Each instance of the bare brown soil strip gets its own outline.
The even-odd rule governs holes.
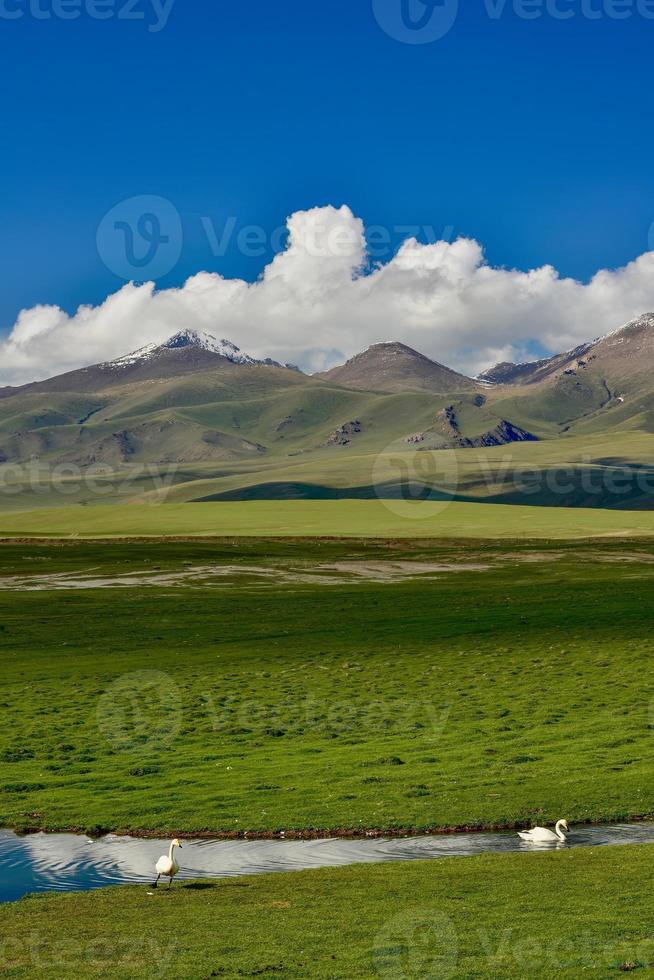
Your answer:
[[[517,831],[531,828],[534,821],[509,821],[505,823],[467,824],[446,826],[374,828],[346,827],[327,829],[295,829],[272,831],[248,831],[200,830],[191,832],[172,829],[163,830],[95,828],[92,836],[86,828],[73,826],[51,830],[46,827],[28,827],[15,832],[22,836],[40,833],[74,834],[91,836],[95,839],[109,835],[148,840],[175,837],[185,840],[214,840],[218,841],[257,840],[292,840],[303,841],[333,839],[390,839],[448,835],[468,833],[493,833]],[[587,819],[574,821],[575,827],[647,822],[654,819],[654,813],[642,814],[628,814],[612,820]]]

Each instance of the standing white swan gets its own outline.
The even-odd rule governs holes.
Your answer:
[[[568,834],[569,830],[567,820],[559,820],[555,827],[555,831],[541,827],[536,827],[531,830],[517,833],[519,837],[528,842],[537,843],[566,842],[566,837],[563,830]]]
[[[168,855],[162,855],[158,860],[156,864],[157,878],[153,886],[155,889],[161,876],[169,877],[169,890],[171,886],[173,878],[179,871],[179,866],[173,856],[175,847],[183,848],[181,843],[177,838],[171,842]]]

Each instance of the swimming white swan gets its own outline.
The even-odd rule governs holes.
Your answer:
[[[177,838],[171,842],[168,855],[162,855],[158,860],[156,864],[157,878],[152,887],[156,888],[160,877],[169,877],[169,890],[171,886],[173,878],[179,871],[179,864],[174,860],[173,853],[176,847],[182,848],[182,845]]]
[[[531,830],[517,833],[519,837],[528,842],[537,843],[566,842],[566,837],[562,830],[569,832],[568,824],[566,820],[559,820],[556,825],[555,831],[541,827],[536,827]]]

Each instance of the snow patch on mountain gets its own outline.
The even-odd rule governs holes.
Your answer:
[[[616,329],[598,339],[595,343],[619,336],[635,330],[646,329],[654,330],[654,313],[645,313],[638,317],[629,321]]]
[[[269,360],[265,361],[260,361],[241,351],[237,346],[227,339],[218,339],[213,335],[203,331],[186,329],[177,333],[161,344],[149,344],[130,353],[109,362],[102,366],[117,368],[139,364],[152,360],[168,350],[177,350],[187,348],[191,348],[203,350],[219,355],[236,364],[247,365],[270,364],[276,366],[283,366]]]

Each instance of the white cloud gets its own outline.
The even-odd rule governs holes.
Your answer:
[[[4,383],[22,383],[121,355],[150,342],[160,342],[183,327],[199,328],[230,339],[250,353],[295,362],[313,371],[328,367],[378,341],[399,340],[451,366],[471,374],[499,359],[521,358],[531,341],[554,353],[610,331],[631,318],[654,309],[654,252],[645,253],[622,269],[599,271],[587,284],[561,277],[551,265],[528,271],[492,267],[485,262],[481,245],[468,239],[424,245],[408,239],[392,259],[366,273],[364,226],[348,208],[324,207],[294,214],[288,219],[289,243],[254,284],[201,271],[179,288],[155,292],[154,283],[128,284],[96,307],[83,306],[71,317],[55,306],[39,306],[21,312],[8,338],[0,346],[0,380]]]

